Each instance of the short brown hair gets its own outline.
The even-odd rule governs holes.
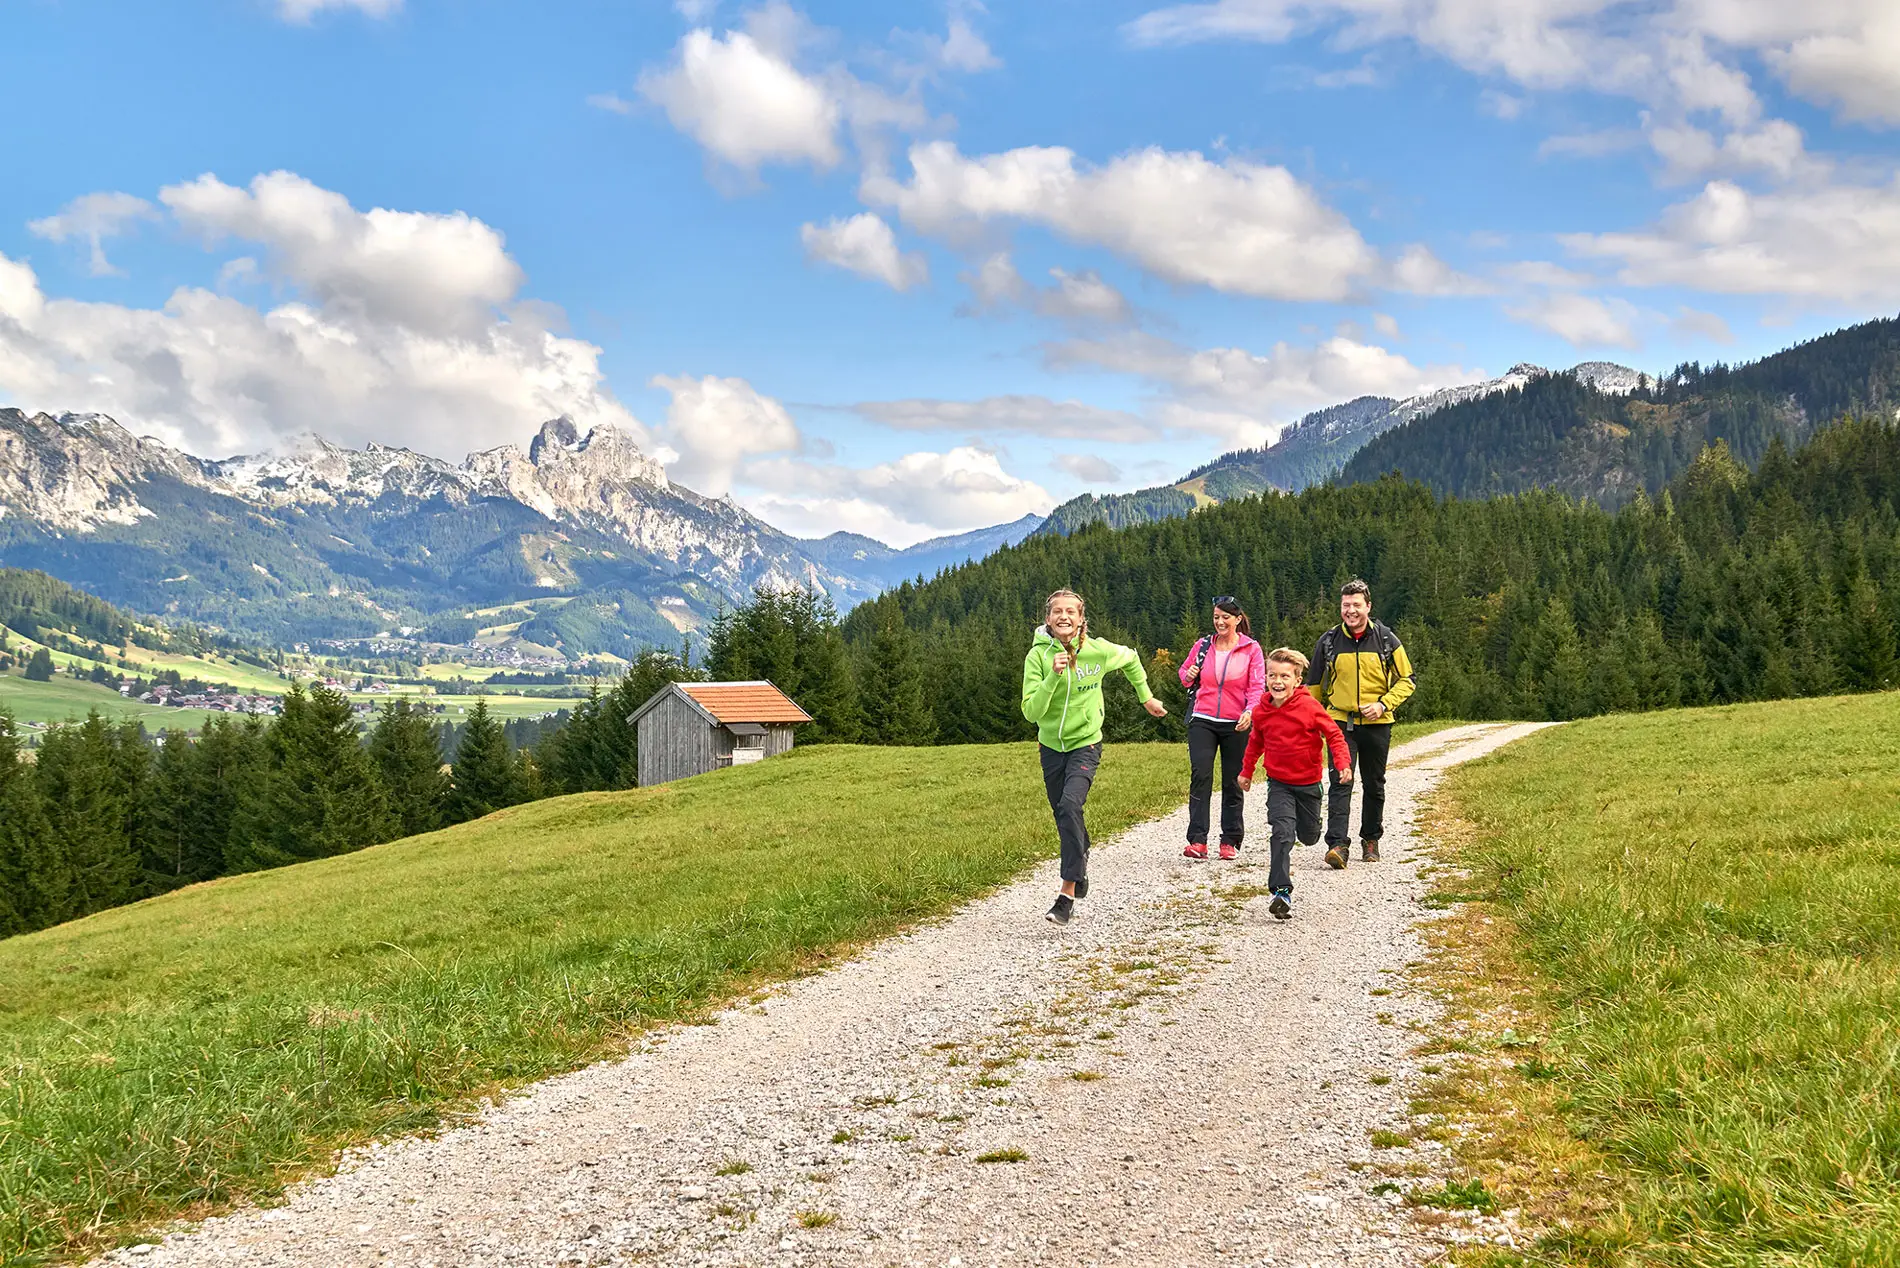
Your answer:
[[[1370,601],[1370,587],[1363,579],[1354,578],[1343,585],[1340,593],[1342,598],[1351,595],[1364,595],[1369,605]]]
[[[1304,673],[1310,665],[1308,657],[1296,649],[1282,646],[1275,649],[1268,654],[1266,658],[1267,662],[1276,662],[1292,664]]]

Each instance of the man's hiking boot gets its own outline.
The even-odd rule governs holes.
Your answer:
[[[1276,890],[1272,895],[1268,908],[1271,915],[1278,920],[1286,920],[1291,918],[1292,910],[1289,892]]]
[[[1183,850],[1184,857],[1192,860],[1205,861],[1208,857],[1207,845],[1203,842],[1195,842],[1187,845]]]
[[[1349,847],[1345,845],[1331,847],[1326,853],[1324,859],[1327,865],[1337,871],[1347,867],[1349,859]]]
[[[1046,919],[1052,923],[1059,925],[1065,925],[1069,923],[1073,913],[1074,899],[1067,895],[1059,894],[1046,915]]]
[[[1237,858],[1239,851],[1239,847],[1231,843],[1221,843],[1219,847],[1219,857],[1223,860],[1233,860]]]
[[[1086,898],[1089,890],[1089,882],[1086,875],[1075,881],[1075,892],[1074,897],[1078,900]]]
[[[1362,841],[1362,862],[1377,862],[1380,858],[1378,839],[1367,839]]]

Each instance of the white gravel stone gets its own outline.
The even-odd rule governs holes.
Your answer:
[[[1075,922],[1060,930],[1041,919],[1056,883],[1053,863],[936,923],[891,939],[824,973],[775,988],[767,1005],[737,1004],[710,1026],[684,1026],[647,1036],[631,1055],[536,1085],[468,1126],[347,1154],[337,1174],[294,1187],[283,1209],[240,1212],[104,1258],[148,1267],[607,1264],[992,1265],[1028,1263],[1412,1265],[1442,1254],[1445,1243],[1394,1214],[1365,1164],[1372,1129],[1402,1129],[1417,1074],[1408,1024],[1431,1021],[1436,1011],[1398,972],[1423,953],[1414,929],[1424,892],[1410,824],[1416,801],[1445,767],[1490,751],[1534,728],[1499,724],[1443,731],[1393,751],[1383,862],[1327,871],[1316,846],[1295,851],[1295,919],[1278,923],[1267,914],[1264,795],[1252,797],[1249,845],[1236,864],[1182,860],[1184,810],[1101,844]]]

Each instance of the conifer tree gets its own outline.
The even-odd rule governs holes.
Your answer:
[[[924,667],[915,639],[895,608],[887,613],[860,660],[856,676],[861,688],[861,742],[894,745],[926,745],[934,741],[936,728],[925,693]]]
[[[1896,640],[1894,626],[1882,608],[1880,591],[1866,575],[1856,577],[1847,595],[1845,615],[1839,637],[1839,661],[1850,685],[1859,690],[1883,690],[1896,685]]]
[[[63,859],[63,864],[47,864],[65,872],[68,884],[69,916],[85,915],[128,902],[140,893],[140,859],[132,844],[127,819],[136,790],[123,784],[115,736],[96,710],[83,723],[51,727],[35,762],[35,780],[48,823],[51,852]]]
[[[509,749],[502,727],[489,715],[485,700],[478,699],[475,708],[463,730],[456,750],[452,771],[452,788],[449,805],[451,822],[460,822],[484,816],[496,810],[519,803],[523,795],[521,772],[515,758]]]
[[[50,655],[44,646],[35,649],[25,668],[24,677],[29,681],[50,682],[54,674],[54,664]]]
[[[243,800],[234,827],[230,862],[234,870],[251,870],[341,854],[389,839],[395,827],[374,767],[359,740],[358,727],[347,696],[316,684],[307,691],[294,684],[284,697],[282,713],[265,734],[263,767],[252,795]]]
[[[369,754],[375,765],[398,835],[409,836],[431,831],[443,825],[449,788],[439,738],[432,718],[423,707],[404,700],[390,700],[383,705],[368,741]]]

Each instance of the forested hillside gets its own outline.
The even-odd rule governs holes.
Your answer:
[[[1687,468],[1706,445],[1721,440],[1736,459],[1752,467],[1777,439],[1796,446],[1827,421],[1855,412],[1891,418],[1900,399],[1900,318],[1861,324],[1805,343],[1751,364],[1736,367],[1684,365],[1664,381],[1646,384],[1625,395],[1608,395],[1567,374],[1539,376],[1521,388],[1457,404],[1386,433],[1366,445],[1344,466],[1340,483],[1364,483],[1396,471],[1444,495],[1486,497],[1544,487],[1618,506],[1642,490],[1654,495]]]
[[[1720,444],[1703,453],[1661,497],[1636,496],[1618,512],[1542,490],[1484,501],[1442,500],[1418,483],[1390,480],[1244,500],[1180,519],[1114,532],[1092,527],[1067,538],[1038,538],[922,586],[904,587],[853,611],[843,626],[859,662],[889,667],[913,660],[924,705],[913,730],[942,741],[1017,738],[1029,733],[1017,710],[1019,668],[1046,593],[1067,584],[1087,596],[1092,632],[1136,645],[1151,662],[1150,676],[1181,702],[1171,667],[1203,629],[1212,595],[1240,595],[1262,641],[1307,648],[1335,617],[1338,585],[1356,574],[1371,581],[1376,613],[1399,631],[1420,671],[1407,716],[1567,718],[1598,712],[1819,694],[1893,686],[1900,607],[1900,429],[1865,419],[1828,428],[1795,454],[1773,441],[1753,475]],[[1171,735],[1181,720],[1151,721],[1111,682],[1123,706],[1110,708],[1111,735]],[[889,670],[859,683],[861,697],[907,688],[908,671]]]

